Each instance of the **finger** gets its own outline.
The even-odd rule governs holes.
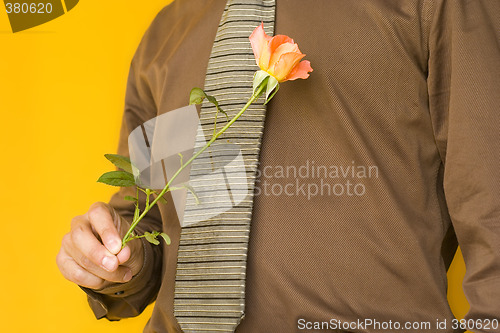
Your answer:
[[[60,270],[63,276],[68,280],[81,286],[93,289],[99,289],[104,285],[104,280],[87,271],[77,264],[71,257],[67,255],[63,252],[60,252],[57,257],[57,262]]]
[[[144,262],[144,254],[143,241],[140,239],[135,239],[127,243],[127,245],[116,255],[121,265],[125,265],[130,268],[131,268],[134,275],[138,273],[143,266]]]
[[[123,266],[118,266],[117,269],[112,272],[109,272],[101,267],[95,264],[84,255],[76,249],[70,249],[66,251],[70,257],[80,266],[84,269],[98,277],[110,282],[114,282],[121,283],[128,282],[132,277],[132,271],[129,267]]]
[[[109,272],[115,271],[119,265],[117,257],[107,250],[103,245],[96,237],[91,228],[89,221],[84,217],[76,217],[73,221],[73,225],[70,234],[71,241],[65,241],[67,253],[79,253],[78,255],[86,258],[91,262]]]
[[[94,275],[104,280],[111,282],[122,283],[130,281],[132,277],[132,272],[130,268],[123,266],[119,266],[114,272],[109,272],[96,265],[90,261],[82,255],[75,254],[71,254],[71,256],[78,265]]]
[[[116,256],[120,265],[124,264],[125,263],[130,259],[131,255],[131,250],[129,246],[127,244]]]
[[[121,248],[121,238],[118,232],[117,226],[115,224],[115,219],[118,217],[114,210],[106,204],[101,202],[97,202],[92,205],[86,214],[90,223],[100,237],[104,245],[110,253],[117,255]]]

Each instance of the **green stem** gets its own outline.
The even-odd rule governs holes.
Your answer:
[[[147,199],[148,203],[144,210],[137,219],[133,221],[129,229],[125,235],[122,241],[122,248],[129,241],[131,240],[130,235],[133,231],[137,225],[144,217],[147,213],[160,199],[164,194],[170,190],[170,185],[183,170],[195,159],[201,154],[221,135],[244,113],[253,102],[259,98],[261,94],[265,91],[266,84],[262,84],[253,94],[249,100],[243,108],[223,127],[217,132],[214,131],[212,138],[197,152],[185,163],[178,169],[170,179],[166,185],[153,201],[149,204],[149,195]]]
[[[214,124],[213,135],[216,135],[217,126],[217,122],[219,110],[217,106],[216,108],[217,110],[215,115]]]
[[[146,209],[151,205],[149,204],[150,200],[151,191],[150,189],[146,189],[146,200],[145,209]]]
[[[137,235],[133,236],[130,236],[128,240],[129,241],[136,239],[143,238],[146,236],[144,235]]]

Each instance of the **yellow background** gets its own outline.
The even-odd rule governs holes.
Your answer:
[[[1,152],[0,175],[0,195],[2,234],[0,242],[1,264],[0,284],[1,288],[0,332],[72,332],[141,332],[151,313],[151,306],[140,317],[117,322],[97,321],[88,307],[84,293],[76,286],[66,281],[58,271],[55,261],[62,237],[69,229],[70,221],[73,216],[84,213],[92,202],[107,200],[114,190],[95,181],[103,172],[111,170],[111,166],[102,155],[116,150],[127,77],[130,61],[142,35],[156,14],[169,0],[134,1],[130,0],[112,1],[83,0],[70,12],[52,21],[24,32],[12,34],[2,2],[0,6],[0,109],[1,115],[0,142]],[[455,315],[461,319],[469,307],[461,290],[464,267],[461,255],[455,260],[449,275],[450,281],[449,298]]]

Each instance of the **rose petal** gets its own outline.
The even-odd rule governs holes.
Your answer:
[[[278,46],[272,54],[269,62],[269,66],[271,67],[277,63],[282,55],[286,53],[292,53],[290,52],[297,53],[301,53],[299,49],[297,44],[294,44],[286,42]]]
[[[275,64],[271,62],[271,58],[276,49],[281,45],[285,43],[289,43],[294,44],[293,39],[285,35],[276,35],[270,39],[266,46],[263,48],[259,58],[258,66],[263,70],[266,71]]]
[[[279,60],[274,66],[270,68],[268,72],[276,78],[279,82],[283,82],[285,79],[305,55],[301,53],[290,52],[292,53],[286,53],[281,56]]]
[[[251,43],[252,48],[256,61],[257,65],[259,65],[259,60],[261,56],[263,49],[267,47],[268,43],[271,39],[271,37],[267,35],[264,31],[263,27],[263,23],[260,23],[262,24],[255,28],[249,38]]]
[[[289,37],[285,35],[274,35],[276,36],[272,37],[269,43],[272,52],[273,52],[281,45],[285,43],[289,43],[294,44],[294,40]]]
[[[304,60],[299,63],[289,74],[284,81],[290,80],[301,79],[306,79],[310,76],[309,75],[308,73],[313,71],[309,61],[308,60]]]
[[[264,48],[263,48],[258,61],[257,64],[262,70],[267,71],[268,71],[270,63],[271,53],[270,47],[268,43]]]

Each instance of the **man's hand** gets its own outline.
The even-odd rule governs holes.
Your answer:
[[[129,224],[115,212],[113,208],[104,203],[98,202],[93,204],[85,215],[73,218],[70,232],[63,237],[62,244],[56,260],[59,268],[65,278],[81,286],[93,289],[100,289],[116,282],[122,283],[128,281],[139,272],[143,264],[143,248],[140,240],[132,240],[121,250],[121,236],[128,230]]]

